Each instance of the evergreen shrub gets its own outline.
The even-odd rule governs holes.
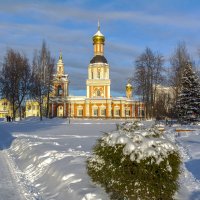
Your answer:
[[[137,125],[136,131],[131,130],[130,132],[126,130],[125,132],[121,130],[115,131],[111,133],[105,134],[102,138],[98,140],[93,150],[93,155],[87,161],[87,166],[88,174],[95,183],[99,184],[110,194],[110,198],[114,200],[139,200],[137,199],[146,200],[168,200],[173,199],[173,196],[178,189],[178,179],[180,172],[180,166],[181,162],[179,154],[174,145],[161,136],[161,138],[149,137],[143,129],[141,131]],[[151,135],[152,130],[158,131],[154,128],[147,130]]]

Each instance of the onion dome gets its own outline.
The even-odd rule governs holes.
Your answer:
[[[133,87],[129,82],[126,86],[126,89],[131,89],[132,91]]]
[[[129,100],[132,96],[133,88],[131,84],[129,82],[126,86],[126,96]]]
[[[97,30],[96,35],[95,33],[93,37],[93,41],[94,45],[96,43],[104,43],[105,39],[104,35],[101,33],[100,28],[100,24],[98,20],[98,32]]]

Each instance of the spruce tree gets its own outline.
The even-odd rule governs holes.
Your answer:
[[[188,63],[183,72],[182,78],[181,81],[181,90],[178,96],[176,107],[177,113],[180,121],[189,123],[190,122],[198,121],[199,116],[200,112],[200,86],[198,77],[195,72],[194,72],[191,64],[189,63]]]

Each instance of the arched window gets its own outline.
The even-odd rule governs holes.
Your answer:
[[[83,116],[83,108],[82,110],[81,108],[77,110],[77,112],[78,116]]]
[[[93,80],[93,70],[91,73],[91,77]]]
[[[93,116],[98,116],[98,108],[95,108],[93,111]]]
[[[115,117],[119,117],[120,115],[120,108],[119,107],[115,107],[114,109],[114,113]]]
[[[62,90],[61,84],[60,86],[59,84],[57,91],[57,95],[60,96],[61,96],[63,91]]]
[[[106,114],[106,110],[107,109],[103,108],[101,110],[101,116],[105,116]]]
[[[97,97],[100,97],[101,95],[101,94],[100,90],[97,90]]]
[[[100,78],[100,70],[98,70],[97,77],[99,80]]]

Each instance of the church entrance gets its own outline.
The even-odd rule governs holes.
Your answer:
[[[57,108],[57,117],[63,117],[63,106],[61,105],[60,104]]]

